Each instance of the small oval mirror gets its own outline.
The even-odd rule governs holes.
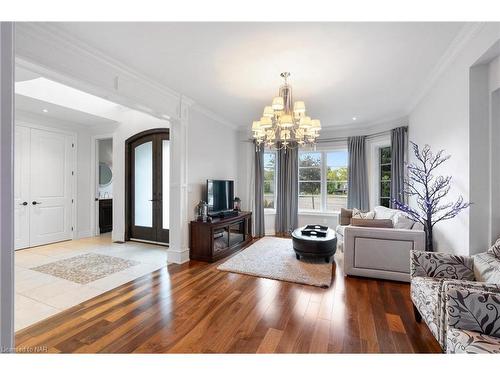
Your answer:
[[[108,186],[111,183],[112,179],[112,171],[110,167],[110,166],[105,163],[99,163],[99,185],[102,187]]]

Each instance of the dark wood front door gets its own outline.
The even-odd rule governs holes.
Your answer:
[[[130,138],[126,142],[126,225],[127,229],[126,240],[134,239],[143,240],[167,244],[169,240],[169,224],[168,220],[169,210],[169,133],[168,129],[155,129],[140,133]]]

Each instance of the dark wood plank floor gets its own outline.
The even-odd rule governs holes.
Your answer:
[[[16,346],[20,348],[33,347],[46,347],[49,352],[116,353],[138,352],[143,353],[436,353],[442,351],[424,323],[414,322],[408,284],[371,279],[349,277],[345,279],[342,273],[342,259],[338,256],[334,268],[334,284],[328,289],[301,285],[218,271],[215,264],[192,262],[182,265],[172,265],[128,283],[16,333]]]

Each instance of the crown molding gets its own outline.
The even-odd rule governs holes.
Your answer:
[[[432,88],[446,70],[455,60],[460,52],[464,49],[468,42],[484,28],[486,24],[485,22],[467,22],[461,29],[424,81],[420,88],[416,92],[416,93],[412,98],[407,108],[408,113],[412,112],[416,107]]]
[[[408,115],[401,113],[396,114],[396,115],[376,120],[376,121],[361,123],[354,123],[338,125],[331,125],[323,126],[322,131],[325,132],[337,131],[340,132],[369,132],[365,135],[383,130],[391,129],[395,127],[406,125],[408,124]]]
[[[241,130],[243,127],[235,124],[225,119],[214,112],[202,106],[198,103],[194,103],[194,104],[191,108],[191,109],[196,111],[217,122],[234,130]]]

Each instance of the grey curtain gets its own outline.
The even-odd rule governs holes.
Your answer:
[[[367,180],[367,172],[365,152],[365,136],[357,136],[355,137],[348,137],[348,151],[349,155],[348,172],[348,208],[356,208],[363,211],[369,211],[369,196]]]
[[[391,201],[390,206],[394,209],[393,199],[397,200],[404,203],[406,199],[404,192],[405,166],[405,158],[407,151],[407,126],[392,129],[391,134],[391,184],[390,195]]]
[[[264,210],[264,148],[260,146],[260,149],[256,149],[254,158],[255,182],[255,193],[254,210],[253,214],[254,218],[254,227],[255,231],[254,236],[257,237],[261,237],[265,235]]]
[[[277,184],[276,213],[275,230],[277,235],[287,235],[298,226],[298,148],[295,144],[294,149],[280,150],[277,153]]]

